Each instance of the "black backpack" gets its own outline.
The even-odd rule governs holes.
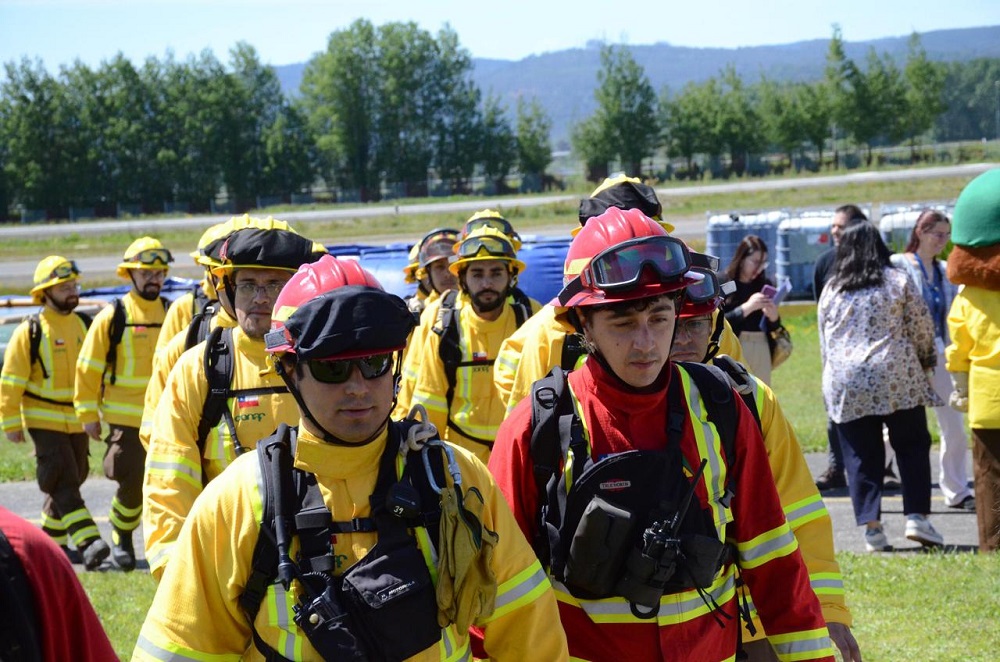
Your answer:
[[[49,377],[46,367],[40,357],[40,347],[42,335],[40,320],[38,315],[33,315],[28,319],[29,329],[29,350],[30,362],[32,365],[37,362],[42,371],[44,379]],[[74,311],[83,323],[86,330],[89,330],[92,321],[92,317],[84,313]]]
[[[459,292],[455,290],[450,290],[443,295],[436,322],[431,330],[440,337],[439,355],[443,364],[448,385],[446,400],[448,425],[467,438],[492,448],[493,440],[476,437],[463,430],[451,418],[451,408],[457,383],[457,371],[460,367],[483,366],[493,366],[495,359],[484,361],[463,361],[460,344],[459,321],[455,305]],[[521,290],[514,288],[514,302],[510,304],[514,310],[516,327],[518,328],[533,314],[529,299],[521,292],[523,300],[519,301],[516,293]]]
[[[209,299],[199,288],[192,302],[193,314],[186,331],[184,346],[185,351],[207,339],[211,329],[211,321],[220,310],[221,304],[216,300]]]
[[[268,588],[276,579],[290,582],[292,575],[279,551],[279,545],[288,545],[293,534],[299,537],[298,565],[303,573],[332,573],[335,568],[329,553],[331,535],[342,533],[376,532],[378,516],[384,516],[386,508],[399,514],[398,506],[402,504],[407,513],[403,521],[406,528],[425,527],[435,548],[439,543],[440,497],[432,488],[425,468],[418,458],[408,459],[401,480],[386,491],[381,475],[370,498],[373,516],[335,522],[324,502],[314,475],[293,466],[297,430],[282,423],[274,435],[258,443],[257,450],[262,480],[262,506],[261,529],[253,552],[250,572],[239,602],[250,624],[255,645],[267,660],[285,660],[281,655],[269,647],[258,634],[254,623]],[[390,422],[390,432],[382,464],[392,449],[396,449],[416,421]],[[445,486],[444,455],[439,447],[432,445],[430,467],[435,483]],[[280,519],[284,524],[280,532],[275,522]]]
[[[549,505],[547,487],[551,478],[563,473],[563,461],[571,447],[575,449],[574,455],[579,461],[586,459],[586,443],[582,425],[567,387],[567,374],[557,365],[548,375],[533,385],[531,398],[532,410],[530,447],[533,464],[533,472],[539,500],[539,517],[543,508]],[[694,363],[682,362],[677,364],[685,369],[694,381],[706,406],[708,418],[717,428],[727,463],[731,466],[735,458],[737,411],[729,380],[717,367]],[[530,541],[543,566],[548,566],[551,560],[548,535],[544,522],[539,522],[534,540]],[[672,378],[668,400],[672,401],[683,397],[677,378]],[[726,493],[728,499],[735,493],[732,475],[727,475]],[[670,426],[677,427],[683,422],[675,419],[673,412],[667,412]],[[565,504],[550,504],[554,507],[565,507]]]
[[[231,397],[289,393],[285,386],[263,387],[248,389],[232,389],[232,383],[234,368],[233,345],[233,328],[216,327],[207,339],[203,359],[208,388],[201,419],[198,426],[198,439],[199,457],[203,457],[207,439],[212,430],[224,419],[234,444],[237,457],[247,450],[241,445],[237,435],[236,426],[229,403]]]
[[[126,327],[135,327],[158,328],[162,327],[162,323],[147,323],[137,324],[128,321],[123,302],[119,297],[113,301],[113,312],[108,332],[110,341],[106,359],[105,374],[110,373],[110,382],[113,386],[116,382],[117,349],[122,340]],[[169,301],[163,297],[159,298],[165,313],[169,306]]]
[[[26,575],[23,566],[4,533],[0,530],[0,604],[4,605],[4,617],[0,619],[0,660],[8,660],[22,662],[34,662],[42,660],[39,636],[41,632],[37,618],[34,593]],[[53,596],[46,596],[50,599],[57,599]]]

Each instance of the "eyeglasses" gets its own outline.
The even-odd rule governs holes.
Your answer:
[[[696,335],[707,334],[711,332],[713,328],[713,323],[711,319],[706,317],[696,318],[678,319],[676,327],[676,331],[678,335],[686,334],[690,336]]]
[[[128,260],[130,262],[135,262],[146,265],[152,265],[158,263],[166,266],[174,260],[169,250],[165,249],[146,249],[138,253]]]
[[[949,232],[934,232],[933,231],[925,233],[936,238],[940,240],[946,240],[950,239],[951,233]]]
[[[666,236],[653,236],[632,239],[605,250],[592,259],[580,274],[581,283],[588,288],[610,291],[631,289],[637,285],[646,266],[652,266],[658,273],[662,281],[682,276],[690,268],[690,256],[686,246],[677,238]]]
[[[511,258],[515,256],[515,252],[510,241],[504,238],[487,235],[469,237],[460,243],[457,252],[459,257],[465,259],[475,257],[484,252],[491,256],[502,258]]]
[[[79,275],[80,273],[75,261],[69,261],[61,264],[54,268],[49,277],[51,279],[59,279],[68,278],[74,275]]]
[[[254,282],[246,281],[235,284],[235,289],[237,293],[246,297],[253,297],[261,293],[272,299],[276,298],[280,293],[284,287],[285,283],[267,283],[263,285],[258,285]]]
[[[316,381],[327,384],[342,384],[349,379],[353,367],[357,367],[366,380],[374,379],[384,375],[391,369],[393,358],[393,353],[387,353],[347,360],[314,360],[306,362],[313,377]]]

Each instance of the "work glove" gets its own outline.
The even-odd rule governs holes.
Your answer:
[[[953,391],[950,395],[949,400],[949,405],[958,412],[968,412],[969,376],[968,372],[950,372],[953,385]]]
[[[453,486],[442,490],[437,591],[438,621],[441,628],[454,623],[459,632],[465,632],[476,619],[487,617],[493,613],[497,587],[496,577],[491,562],[494,548],[499,539],[497,534],[482,526],[483,499],[478,490],[473,487],[463,498],[460,487]]]

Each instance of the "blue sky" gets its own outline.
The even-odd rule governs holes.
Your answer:
[[[660,42],[699,47],[737,47],[829,38],[832,23],[839,23],[848,42],[941,29],[1000,24],[1000,0],[767,0],[665,0],[629,3],[583,0],[567,3],[525,2],[521,0],[490,2],[435,0],[306,1],[302,0],[174,0],[168,3],[157,0],[0,0],[0,62],[39,57],[51,72],[78,58],[92,67],[120,52],[137,64],[150,55],[161,59],[170,48],[179,60],[208,47],[220,60],[228,61],[229,48],[242,39],[255,47],[264,62],[275,65],[307,61],[314,53],[324,50],[329,34],[363,16],[377,25],[392,21],[414,21],[433,33],[448,22],[474,57],[517,59],[550,51],[583,46],[591,39],[636,45]]]

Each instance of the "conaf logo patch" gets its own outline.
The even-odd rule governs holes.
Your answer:
[[[627,489],[631,486],[631,482],[627,480],[618,479],[616,480],[612,480],[601,483],[599,487],[603,491],[617,492]]]

